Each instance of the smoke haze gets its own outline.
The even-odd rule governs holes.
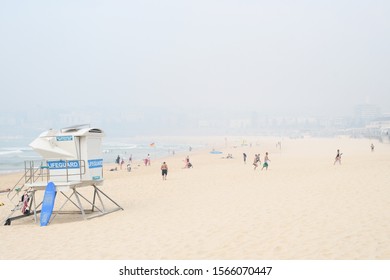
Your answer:
[[[175,122],[195,116],[198,121],[219,115],[239,117],[268,116],[347,116],[353,114],[355,106],[362,104],[374,104],[383,112],[389,112],[390,96],[390,1],[356,1],[348,0],[319,2],[307,1],[177,1],[160,1],[3,1],[0,6],[0,91],[3,98],[2,107],[3,114],[12,114],[12,118],[34,118],[43,123],[50,116],[55,126],[60,124],[60,114],[81,114],[92,122],[102,123],[124,113],[131,119],[148,118],[151,127],[161,116],[174,114]]]

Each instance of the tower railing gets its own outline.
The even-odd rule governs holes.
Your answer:
[[[37,183],[41,183],[45,185],[50,181],[55,181],[60,180],[64,182],[68,182],[73,181],[75,177],[79,177],[80,182],[82,178],[86,171],[85,160],[78,160],[79,166],[76,170],[72,168],[72,173],[68,165],[68,161],[64,159],[65,167],[65,171],[59,174],[55,174],[51,173],[48,165],[48,161],[44,160],[40,161],[24,161],[24,171],[21,177],[15,185],[10,190],[7,195],[7,197],[15,206],[19,204],[20,198],[20,194],[27,190],[26,188],[26,184],[30,185]],[[17,201],[14,199],[17,198]]]

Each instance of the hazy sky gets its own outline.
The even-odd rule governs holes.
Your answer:
[[[107,113],[120,109],[134,111],[159,107],[185,111],[241,108],[245,110],[279,114],[338,114],[351,111],[354,105],[367,102],[381,106],[382,110],[390,113],[390,1],[384,0],[290,1],[234,0],[117,1],[113,0],[101,1],[10,1],[0,0],[0,90],[2,98],[2,110],[22,111],[28,108],[70,108],[87,106],[99,109],[106,108]]]

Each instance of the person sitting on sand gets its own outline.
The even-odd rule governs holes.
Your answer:
[[[162,178],[164,180],[166,180],[167,175],[168,171],[168,167],[166,163],[167,162],[163,162],[162,166],[161,164]]]
[[[183,168],[189,168],[193,167],[191,163],[190,162],[189,156],[187,156],[185,160],[184,159],[185,164]]]
[[[268,152],[267,151],[264,159],[264,163],[263,166],[261,170],[263,170],[265,167],[267,171],[268,169],[268,163],[270,160],[268,156]]]
[[[341,154],[338,148],[334,163],[334,165],[335,165],[337,161],[340,165],[341,163],[341,158],[342,152]]]
[[[228,154],[227,157],[227,159],[232,159],[233,158],[232,154]]]

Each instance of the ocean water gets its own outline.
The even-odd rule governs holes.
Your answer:
[[[174,154],[178,154],[188,152],[190,148],[195,149],[201,148],[203,144],[190,143],[178,140],[163,140],[154,142],[143,140],[135,140],[123,138],[104,138],[102,148],[104,163],[114,163],[118,155],[127,163],[131,155],[134,164],[135,163],[140,162],[150,154],[152,161],[158,159]],[[1,174],[25,170],[24,169],[25,161],[38,160],[43,160],[41,156],[28,146],[35,139],[9,138],[0,138],[0,172]]]

